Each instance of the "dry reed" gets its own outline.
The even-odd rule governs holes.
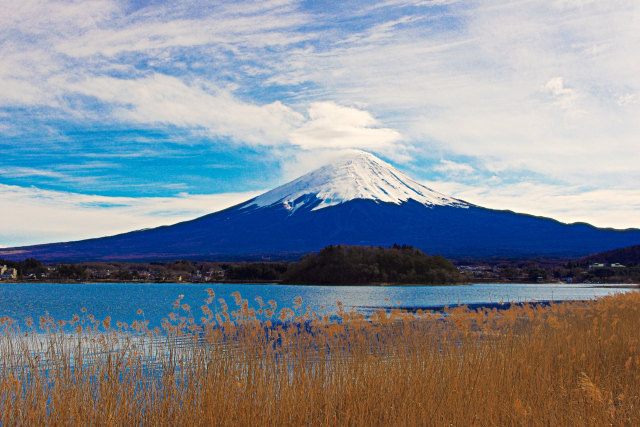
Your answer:
[[[378,311],[368,318],[338,306],[337,318],[315,315],[296,298],[294,309],[277,309],[276,302],[257,299],[255,307],[235,292],[235,310],[230,311],[225,301],[218,301],[219,312],[210,310],[216,294],[210,289],[199,320],[179,297],[160,329],[149,330],[143,316],[131,325],[82,314],[64,322],[44,316],[21,330],[12,319],[3,318],[0,339],[0,425],[496,425],[640,425],[640,311],[640,294],[635,292],[589,302],[516,306],[502,311],[455,308],[445,314],[432,312]]]

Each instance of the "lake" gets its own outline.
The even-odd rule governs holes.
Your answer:
[[[28,315],[36,320],[47,312],[56,320],[69,320],[75,314],[81,315],[82,307],[99,319],[111,316],[112,320],[130,323],[141,318],[136,312],[141,308],[151,327],[160,325],[162,318],[172,311],[172,304],[180,294],[185,296],[182,302],[190,305],[195,318],[199,319],[203,315],[200,308],[207,296],[205,289],[212,288],[216,295],[216,301],[210,305],[212,310],[220,307],[219,297],[224,299],[231,310],[235,310],[234,297],[230,295],[237,290],[253,307],[259,308],[255,298],[260,296],[264,301],[275,300],[279,308],[287,307],[292,308],[294,298],[300,296],[303,302],[302,311],[308,306],[315,312],[328,313],[336,311],[336,301],[342,302],[346,310],[354,309],[367,315],[379,307],[393,308],[398,307],[429,308],[459,304],[483,304],[500,302],[521,302],[535,300],[583,300],[615,293],[633,291],[623,287],[600,288],[585,284],[480,284],[453,286],[317,286],[238,284],[131,283],[103,283],[97,284],[75,283],[56,284],[48,283],[0,283],[0,316],[6,315],[22,322]]]

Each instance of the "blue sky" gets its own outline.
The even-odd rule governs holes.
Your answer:
[[[0,0],[0,247],[98,236],[187,219],[237,203],[329,161],[340,150],[358,148],[373,152],[434,189],[488,207],[501,208],[612,227],[640,227],[640,144],[640,53],[640,8],[634,0],[480,1],[358,1],[182,2]]]

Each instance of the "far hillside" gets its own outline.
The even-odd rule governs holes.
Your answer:
[[[395,245],[389,248],[365,246],[352,246],[340,245],[326,247],[317,254],[312,253],[302,258],[299,262],[291,264],[284,276],[284,283],[337,285],[382,283],[399,284],[449,284],[460,283],[464,281],[463,277],[454,265],[440,255],[430,256],[418,249],[405,245],[401,246]]]
[[[640,266],[640,244],[632,246],[616,249],[591,255],[583,258],[579,261],[586,263],[601,263],[608,264],[617,263],[629,266]]]

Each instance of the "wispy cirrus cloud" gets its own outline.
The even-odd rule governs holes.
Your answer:
[[[66,178],[65,174],[55,171],[50,170],[40,169],[25,167],[5,167],[0,170],[0,175],[6,177],[36,177],[59,178]]]
[[[170,3],[142,9],[139,13],[119,17],[115,20],[119,25],[106,27],[92,26],[83,30],[81,38],[65,38],[57,47],[60,51],[72,57],[89,57],[97,55],[109,57],[116,56],[124,52],[136,52],[200,46],[208,45],[220,51],[238,46],[245,48],[259,48],[290,45],[314,37],[303,32],[292,33],[292,30],[309,23],[309,17],[292,7],[297,2],[287,1],[273,2],[247,2],[243,3],[221,2],[214,4],[199,3],[196,8]]]

